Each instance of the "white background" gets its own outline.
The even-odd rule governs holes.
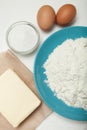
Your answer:
[[[5,37],[6,35],[6,31],[10,25],[17,21],[28,21],[32,23],[36,26],[40,33],[40,46],[47,37],[54,32],[61,29],[61,27],[57,25],[55,25],[53,29],[49,32],[48,33],[41,31],[37,24],[37,20],[36,18],[38,10],[42,5],[47,4],[51,5],[55,10],[56,13],[58,9],[61,5],[62,5],[66,3],[71,3],[75,5],[77,10],[76,20],[73,26],[79,25],[83,26],[87,26],[87,0],[0,0],[0,52],[4,51],[8,49],[8,47],[6,43]],[[74,130],[87,130],[87,122],[71,121],[73,120],[66,119],[60,116],[55,113],[53,113],[45,120],[42,123],[37,129],[38,130]],[[36,52],[34,52],[34,53],[28,56],[21,56],[17,55],[24,64],[33,72],[34,60],[35,60]]]

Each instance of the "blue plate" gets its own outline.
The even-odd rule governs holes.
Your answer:
[[[44,70],[45,71],[43,67],[42,67],[44,63],[48,57],[48,56],[53,50],[54,49],[64,41],[67,39],[76,39],[82,37],[87,37],[87,27],[77,26],[73,26],[75,27],[68,27],[56,32],[47,38],[42,45],[38,52],[36,56],[34,67],[34,78],[37,89],[43,101],[55,112],[63,116],[64,117],[69,118],[75,120],[83,121],[87,121],[87,111],[83,109],[79,108],[76,108],[68,106],[61,100],[57,98],[44,81],[46,79],[46,75],[44,74]]]

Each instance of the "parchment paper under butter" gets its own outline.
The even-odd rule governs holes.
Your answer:
[[[26,67],[25,66],[13,53],[8,50],[8,51],[1,53],[0,54],[0,75],[4,72],[9,68],[13,69],[20,77],[31,89],[36,95],[40,98],[38,94],[35,86],[32,72]],[[0,114],[0,130],[35,130],[38,125],[49,115],[53,112],[46,106],[46,104],[42,101],[41,105],[29,116],[28,117],[28,118],[23,121],[17,128],[13,128],[5,118]]]

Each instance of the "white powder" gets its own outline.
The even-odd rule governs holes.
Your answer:
[[[47,77],[47,81],[46,81],[50,88],[58,98],[62,100],[68,105],[76,107],[79,107],[87,110],[87,38],[79,38],[75,40],[69,39],[65,41],[59,46],[54,49],[52,53],[51,53],[46,61],[43,66],[45,69],[45,73]]]
[[[32,49],[36,44],[36,42],[38,39],[36,32],[35,32],[34,28],[31,27],[33,26],[23,25],[22,24],[15,26],[10,32],[8,38],[8,39],[10,43],[12,48],[13,48],[17,51],[27,51]]]

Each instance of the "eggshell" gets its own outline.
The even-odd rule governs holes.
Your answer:
[[[46,31],[51,29],[53,26],[55,22],[55,12],[53,8],[52,7],[48,5],[43,5],[45,6],[42,6],[39,10],[37,14],[37,20],[38,24],[41,29]]]
[[[61,25],[62,26],[70,24],[74,18],[76,14],[76,9],[74,5],[70,4],[66,4],[62,6],[58,11],[56,16],[56,20],[57,24]]]

